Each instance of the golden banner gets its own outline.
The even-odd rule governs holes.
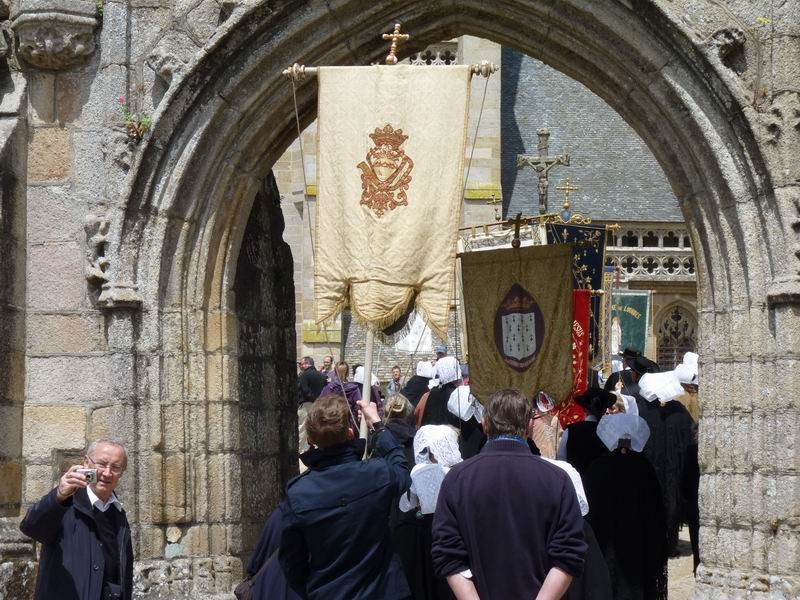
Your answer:
[[[566,399],[572,389],[572,369],[571,332],[573,319],[572,300],[572,244],[551,245],[469,252],[461,255],[461,263],[467,334],[469,343],[470,384],[472,393],[483,400],[500,388],[516,388],[531,398],[537,391],[544,391],[560,403]]]

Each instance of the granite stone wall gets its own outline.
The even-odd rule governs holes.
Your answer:
[[[387,53],[379,34],[399,19],[415,34],[403,55],[440,40],[475,33],[535,57],[575,79],[606,101],[645,142],[663,169],[689,228],[697,264],[702,394],[700,431],[702,564],[698,570],[696,598],[792,598],[800,591],[800,426],[800,334],[800,127],[798,3],[743,0],[642,0],[635,2],[518,0],[503,3],[337,0],[326,3],[235,1],[108,0],[101,5],[87,0],[35,0],[12,3],[1,33],[0,50],[13,81],[24,81],[28,95],[15,104],[22,86],[0,86],[0,120],[19,120],[17,132],[0,140],[24,189],[14,194],[12,228],[6,226],[6,189],[3,183],[1,332],[12,331],[12,341],[0,340],[1,359],[15,365],[1,402],[7,414],[0,463],[11,486],[21,465],[20,511],[51,487],[61,465],[80,456],[89,440],[113,432],[129,444],[132,466],[119,488],[134,528],[137,597],[228,598],[248,549],[241,529],[264,515],[252,507],[274,501],[269,492],[242,484],[249,461],[274,465],[269,481],[282,481],[295,433],[290,410],[280,428],[263,431],[268,450],[249,451],[253,430],[238,412],[242,391],[238,378],[241,333],[237,269],[254,201],[271,167],[296,136],[292,89],[280,71],[294,61],[311,64],[370,64]],[[284,349],[264,352],[278,363],[294,353],[293,319],[279,291],[273,312],[263,300],[247,306],[247,319],[287,317]],[[296,86],[301,128],[315,119],[316,85],[310,78]],[[0,527],[0,574],[19,563],[13,527]],[[266,405],[275,407],[292,374],[277,375]],[[24,566],[10,579],[23,587],[33,579]],[[254,265],[279,248],[270,245],[254,255]],[[13,493],[2,505],[13,513],[16,501]]]

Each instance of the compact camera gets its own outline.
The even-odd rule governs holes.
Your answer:
[[[96,483],[98,479],[98,469],[81,468],[76,471],[81,474],[85,477],[87,483]]]

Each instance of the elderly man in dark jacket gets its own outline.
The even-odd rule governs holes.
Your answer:
[[[410,598],[411,594],[399,559],[393,552],[388,522],[391,504],[410,487],[411,480],[403,449],[389,432],[382,427],[375,404],[365,400],[358,401],[362,413],[374,431],[374,447],[381,458],[362,461],[366,441],[356,439],[350,423],[350,409],[346,400],[338,396],[322,396],[310,408],[306,424],[309,442],[317,446],[300,456],[309,470],[288,483],[279,560],[291,587],[302,597],[314,600],[396,600]]]
[[[124,447],[114,440],[103,439],[91,444],[82,464],[71,467],[60,479],[58,485],[30,508],[20,525],[21,531],[42,544],[35,596],[35,600],[132,600],[133,554],[129,525],[125,513],[114,491],[127,466],[127,454]],[[83,473],[85,469],[95,470],[95,475]]]

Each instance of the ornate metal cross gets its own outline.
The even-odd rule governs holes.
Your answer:
[[[410,37],[409,34],[400,34],[401,24],[396,22],[393,33],[389,34],[384,33],[381,37],[385,40],[391,40],[390,52],[385,59],[385,63],[388,65],[395,65],[398,61],[396,53],[399,42],[407,41]]]
[[[570,207],[569,199],[569,195],[570,191],[578,191],[580,188],[571,184],[571,178],[567,177],[562,180],[563,182],[562,186],[557,186],[556,190],[564,192],[563,211],[569,211]]]
[[[536,173],[538,177],[539,209],[540,214],[546,214],[547,210],[547,205],[549,185],[548,175],[551,169],[558,165],[570,166],[570,154],[566,153],[554,156],[549,156],[549,138],[550,134],[547,128],[537,130],[538,140],[538,156],[534,156],[521,154],[517,156],[517,168],[521,168],[527,166],[531,167]]]
[[[485,203],[492,206],[494,210],[494,215],[495,221],[500,222],[502,218],[498,209],[497,205],[503,202],[501,200],[496,198],[494,194],[491,195],[491,200],[487,200]]]

